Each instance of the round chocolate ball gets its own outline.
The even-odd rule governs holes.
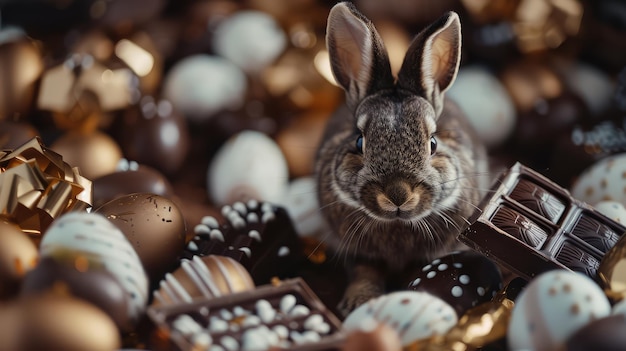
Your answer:
[[[440,298],[452,306],[460,317],[469,309],[481,303],[489,301],[502,287],[502,278],[499,270],[495,263],[478,253],[471,251],[458,251],[438,258],[422,268],[408,286],[410,290],[427,292]]]
[[[0,300],[13,296],[19,291],[20,284],[25,274],[36,266],[39,254],[35,245],[31,239],[16,225],[10,223],[4,222],[0,218]]]
[[[581,328],[569,337],[563,350],[568,351],[601,350],[612,351],[626,351],[626,316],[619,314],[594,320]]]
[[[167,198],[158,195],[142,193],[144,194],[132,194],[117,198],[99,207],[95,212],[104,216],[122,231],[137,253],[152,283],[159,281],[164,274],[175,266],[178,256],[184,249],[186,234],[186,224],[181,212],[174,202]]]
[[[68,257],[59,260],[49,257],[43,258],[36,267],[25,276],[20,292],[22,296],[37,294],[45,292],[57,292],[68,293],[73,296],[87,301],[100,308],[107,313],[121,330],[131,330],[132,324],[128,312],[129,297],[127,292],[116,278],[97,263],[89,261],[88,256],[68,253]]]

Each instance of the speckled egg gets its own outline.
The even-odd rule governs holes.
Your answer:
[[[440,298],[452,306],[460,317],[469,309],[481,303],[489,301],[502,287],[502,279],[498,267],[490,260],[478,253],[471,251],[461,251],[451,253],[435,260],[425,266],[415,275],[415,279],[409,283],[408,289],[427,292]]]
[[[554,270],[542,274],[533,279],[526,288],[520,294],[515,303],[507,333],[507,339],[510,349],[517,350],[529,350],[544,351],[561,349],[566,341],[571,335],[591,321],[610,315],[611,307],[607,298],[600,287],[592,280],[583,274],[562,270]]]
[[[90,260],[101,264],[120,281],[131,297],[128,314],[136,322],[145,310],[148,298],[148,279],[138,255],[128,240],[119,228],[100,214],[79,212],[71,212],[56,219],[44,234],[40,247],[40,254],[42,258],[49,257],[54,257],[61,251],[68,251],[81,254]]]
[[[573,185],[571,191],[573,197],[592,205],[602,201],[615,201],[626,205],[626,153],[622,153],[602,159],[591,166],[584,171]]]
[[[185,245],[186,229],[186,224],[181,211],[170,199],[155,194],[139,193],[119,197],[99,207],[95,212],[104,216],[121,230],[137,253],[152,283],[157,282],[164,274],[175,266],[178,257]]]
[[[460,70],[455,82],[445,94],[457,103],[466,115],[480,137],[488,147],[494,147],[505,141],[508,136],[512,133],[516,123],[516,112],[511,98],[505,88],[489,70],[481,66],[469,66]]]
[[[346,317],[343,326],[347,332],[366,329],[365,325],[381,322],[386,324],[396,331],[401,339],[402,345],[406,346],[417,340],[427,338],[431,336],[445,333],[456,324],[458,319],[455,311],[449,304],[435,296],[425,292],[409,291],[397,291],[371,300],[357,308]]]
[[[230,138],[218,151],[209,165],[207,176],[207,189],[210,197],[215,205],[220,206],[231,204],[238,201],[246,202],[251,199],[276,203],[280,203],[287,188],[289,174],[286,160],[280,149],[274,141],[265,134],[254,131],[243,131]]]
[[[600,201],[594,206],[598,212],[599,212],[617,222],[626,225],[626,209],[622,203],[615,201]]]

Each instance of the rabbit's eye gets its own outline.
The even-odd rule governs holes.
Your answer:
[[[432,156],[436,151],[437,147],[437,140],[433,137],[435,136],[431,136],[430,142],[430,146],[431,150],[430,151]]]
[[[364,136],[360,135],[357,137],[356,144],[356,148],[359,153],[363,153],[363,137]]]

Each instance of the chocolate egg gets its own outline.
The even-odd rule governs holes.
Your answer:
[[[622,153],[613,156],[607,157],[597,162],[581,173],[576,182],[572,185],[571,192],[573,197],[590,204],[593,205],[601,201],[616,201],[623,204],[626,203],[626,179],[624,176],[626,173],[626,153]]]
[[[477,133],[487,146],[494,147],[502,143],[513,131],[516,121],[516,112],[512,101],[507,91],[495,76],[487,69],[481,66],[468,66],[461,69],[454,84],[446,93],[448,97],[458,104],[462,111],[466,114]],[[478,85],[482,89],[475,89]]]
[[[40,51],[33,41],[24,34],[21,30],[14,28],[7,28],[0,31],[0,68],[2,72],[0,74],[3,87],[0,94],[0,119],[12,118],[16,115],[25,114],[30,107],[33,100],[36,80],[38,80],[43,70],[43,62]]]
[[[116,277],[131,297],[128,310],[128,315],[133,322],[138,321],[146,307],[148,298],[148,280],[138,255],[129,241],[119,229],[102,215],[93,213],[74,212],[63,215],[55,220],[44,234],[40,247],[41,258],[50,257],[55,258],[61,251],[68,251],[77,255],[83,255],[88,259],[104,266],[106,270]]]
[[[93,179],[114,172],[118,163],[122,157],[122,151],[118,144],[108,135],[99,131],[95,131],[90,133],[72,132],[68,132],[51,144],[50,148],[54,151],[62,155],[64,161],[74,167],[78,167],[82,175],[89,179]]]
[[[322,235],[326,228],[326,223],[321,215],[319,202],[316,194],[317,180],[312,176],[293,179],[289,184],[285,195],[281,203],[288,213],[299,236],[315,236]]]
[[[194,122],[199,123],[208,119],[218,112],[228,109],[234,110],[242,105],[247,88],[247,82],[245,74],[236,65],[221,57],[205,55],[192,55],[179,61],[168,71],[163,84],[163,96],[171,102],[176,110],[180,111],[188,118]]]
[[[172,273],[166,274],[165,279],[161,281],[159,290],[154,292],[154,305],[164,305],[184,303],[188,303],[198,298],[211,298],[254,289],[255,285],[248,271],[239,263],[230,257],[214,255],[202,256],[194,256],[191,260],[185,259],[181,260],[181,267]]]
[[[128,305],[130,298],[127,292],[116,277],[97,264],[92,264],[88,258],[79,254],[67,253],[61,258],[43,258],[35,268],[26,274],[21,289],[21,296],[37,294],[48,292],[67,294],[87,301],[98,307],[108,314],[120,329],[127,331],[131,330],[132,324],[128,314]]]
[[[2,120],[0,117],[0,149],[16,149],[40,134],[38,132],[31,124],[24,122],[19,122],[8,120]]]
[[[174,266],[185,245],[186,229],[186,224],[180,209],[170,200],[157,194],[132,194],[117,198],[99,207],[95,212],[102,215],[119,228],[126,237],[137,253],[152,283],[157,281]]]
[[[568,338],[565,347],[561,350],[566,351],[608,350],[621,351],[626,350],[626,320],[626,316],[622,315],[615,315],[594,320],[589,323],[578,330]]]
[[[287,44],[287,37],[284,31],[271,16],[261,11],[248,10],[236,12],[222,21],[215,30],[213,41],[213,46],[216,53],[234,63],[246,72],[259,72],[276,59],[283,51]]]
[[[36,247],[32,240],[15,225],[5,222],[0,219],[0,300],[11,296],[17,293],[21,282],[24,275],[35,267],[38,259],[38,252]]]
[[[571,64],[559,64],[557,68],[563,77],[568,88],[582,98],[585,104],[593,115],[597,115],[604,111],[610,104],[613,91],[614,85],[610,78],[603,70],[582,62],[578,61]]]
[[[140,165],[133,161],[129,163],[126,159],[122,159],[118,167],[117,171],[100,177],[93,180],[93,207],[97,208],[110,201],[116,198],[134,193],[149,193],[169,198],[174,197],[174,190],[168,179],[156,169],[145,165]]]
[[[116,350],[121,346],[121,342],[118,329],[108,315],[100,309],[82,300],[66,296],[54,294],[26,296],[18,301],[20,317],[18,321],[13,321],[20,324],[17,340],[18,350],[23,351],[55,350],[74,351],[95,350],[107,351]]]
[[[470,308],[490,300],[502,288],[502,280],[500,272],[495,263],[478,253],[471,251],[454,252],[434,260],[419,271],[413,281],[409,283],[408,288],[412,290],[427,292],[442,299],[452,306],[460,317]]]
[[[508,329],[507,338],[508,344],[511,349],[519,350],[524,349],[542,351],[562,349],[568,338],[581,328],[596,319],[610,315],[611,307],[606,296],[597,284],[585,275],[571,271],[559,270],[553,270],[542,274],[533,279],[516,299]]]
[[[141,99],[139,106],[133,109],[128,109],[123,122],[123,131],[120,143],[126,156],[140,163],[152,166],[168,174],[172,174],[179,170],[186,157],[190,147],[190,138],[186,120],[174,110],[172,104],[166,100],[156,100],[148,95]]]
[[[406,346],[417,340],[424,339],[434,335],[444,334],[457,323],[457,315],[453,308],[444,301],[435,296],[425,292],[409,291],[398,291],[372,299],[351,312],[344,321],[343,326],[347,332],[364,329],[362,327],[376,323],[384,323],[392,328],[399,334],[403,346]]]
[[[593,206],[599,212],[604,215],[621,224],[626,225],[626,209],[622,203],[614,201],[600,201]]]
[[[365,350],[372,351],[402,351],[402,345],[399,338],[398,332],[384,324],[380,324],[372,323],[372,326],[365,326],[363,330],[356,330],[347,334],[346,339],[341,350],[344,351],[361,351]]]
[[[279,203],[283,197],[287,187],[289,176],[287,164],[283,154],[275,142],[263,133],[252,131],[244,131],[230,138],[218,151],[209,165],[207,176],[207,189],[210,197],[217,206],[227,205],[239,201],[246,202],[251,199],[270,202]]]

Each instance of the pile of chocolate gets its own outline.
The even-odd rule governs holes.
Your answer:
[[[463,61],[455,83],[446,94],[463,108],[490,152],[493,184],[458,238],[471,250],[450,253],[418,268],[405,287],[365,303],[344,318],[336,310],[348,280],[343,268],[344,259],[331,250],[329,229],[321,218],[315,189],[314,158],[327,119],[343,103],[344,93],[333,81],[324,38],[328,13],[335,0],[39,0],[0,2],[0,341],[0,350],[361,350],[590,350],[626,346],[626,238],[626,4],[619,0],[534,0],[352,1],[376,26],[388,49],[393,72],[397,72],[413,35],[447,11],[459,13],[463,32]]]

